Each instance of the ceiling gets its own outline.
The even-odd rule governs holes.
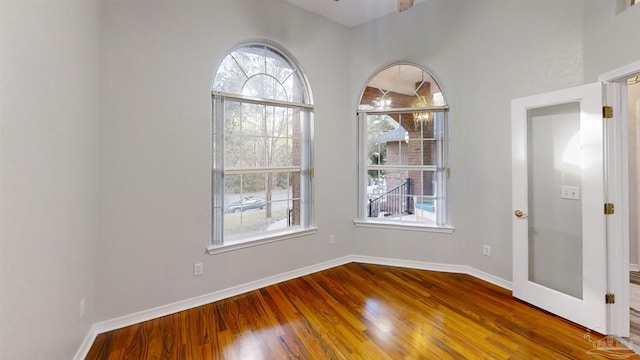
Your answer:
[[[356,26],[371,20],[393,13],[397,12],[397,0],[293,0],[284,0],[294,5],[314,13],[318,14],[340,24],[351,27]],[[428,0],[414,0],[414,6],[421,3]]]

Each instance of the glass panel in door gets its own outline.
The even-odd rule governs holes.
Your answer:
[[[576,102],[531,109],[527,110],[527,154],[529,191],[528,192],[528,254],[529,258],[528,277],[530,281],[579,299],[583,298],[582,227],[582,203],[581,198],[582,166],[580,126],[580,104]]]

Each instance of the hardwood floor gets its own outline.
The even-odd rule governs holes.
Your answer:
[[[467,275],[435,272],[356,263],[345,265],[168,316],[99,335],[91,348],[87,359],[387,359],[596,359],[619,358],[640,359],[637,355],[599,334],[588,334],[585,329],[514,299],[510,292]]]
[[[630,335],[628,339],[630,341],[634,344],[635,347],[640,347],[640,272],[632,271],[630,273],[630,292],[629,290],[630,296],[629,302],[630,306]]]

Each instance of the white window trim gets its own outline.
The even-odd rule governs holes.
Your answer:
[[[253,247],[275,242],[311,235],[316,233],[318,229],[314,226],[304,229],[298,228],[272,233],[267,236],[263,233],[252,237],[244,237],[239,239],[226,241],[223,245],[219,246],[209,245],[206,250],[207,254],[212,255]]]
[[[379,220],[354,220],[354,225],[357,227],[363,227],[385,229],[413,231],[437,233],[441,233],[450,234],[455,232],[455,228],[449,225],[433,225],[411,222],[403,222],[400,220]]]

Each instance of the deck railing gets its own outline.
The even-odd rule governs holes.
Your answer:
[[[413,205],[411,183],[411,179],[407,178],[405,182],[391,189],[385,193],[375,198],[369,200],[368,209],[369,217],[379,217],[382,213],[384,217],[405,214],[413,214]]]

